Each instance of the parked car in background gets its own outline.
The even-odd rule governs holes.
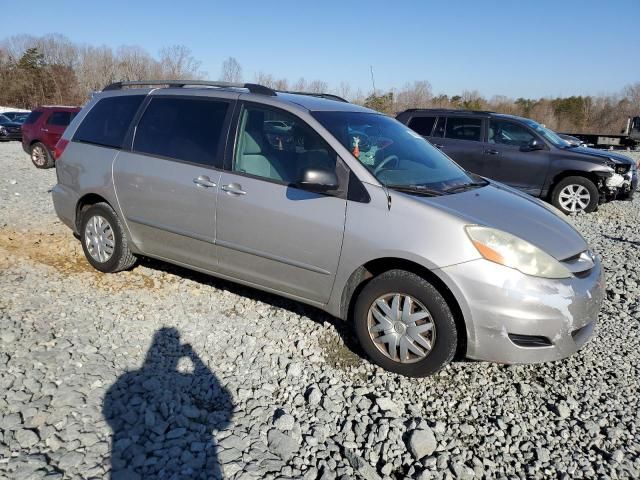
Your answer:
[[[78,235],[88,262],[101,272],[115,272],[131,268],[139,255],[153,257],[271,292],[315,306],[352,323],[359,340],[371,360],[389,370],[409,376],[427,376],[448,364],[456,353],[472,358],[512,364],[555,360],[571,355],[586,343],[593,333],[604,292],[601,264],[580,234],[561,216],[538,199],[468,173],[410,129],[386,115],[338,100],[276,91],[260,85],[207,82],[118,82],[93,97],[65,132],[58,145],[57,183],[51,192],[57,216]],[[126,88],[139,83],[170,88]],[[292,141],[289,145],[277,131],[285,131]]]
[[[80,111],[80,107],[64,106],[41,106],[33,110],[28,116],[22,125],[22,143],[24,151],[29,154],[32,161],[37,168],[51,168],[54,164],[55,159],[54,154],[55,147],[65,130],[75,116]]]
[[[21,132],[21,123],[12,120],[8,117],[3,114],[0,114],[0,141],[20,140],[22,135]]]
[[[7,117],[11,120],[16,122],[23,123],[24,121],[30,113],[29,111],[6,111],[1,113],[1,115],[3,115]]]
[[[485,111],[471,111],[436,109],[410,109],[399,114],[396,118],[425,138],[468,171],[500,182],[550,202],[564,213],[591,212],[602,202],[615,199],[631,199],[637,187],[638,177],[636,162],[621,154],[572,145],[553,132],[531,119]]]

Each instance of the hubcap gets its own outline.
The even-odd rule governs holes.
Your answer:
[[[45,164],[45,155],[46,155],[43,148],[39,146],[37,146],[32,149],[32,160],[36,165],[41,166]]]
[[[566,211],[574,212],[583,211],[589,204],[591,196],[587,188],[582,185],[576,184],[571,184],[564,187],[559,194],[559,203]]]
[[[382,296],[375,300],[369,309],[368,316],[368,331],[371,339],[379,351],[392,360],[401,363],[413,363],[424,359],[431,351],[435,342],[436,332],[432,316],[426,307],[412,296],[398,293],[390,293]]]
[[[87,250],[92,258],[96,261],[103,263],[109,260],[113,254],[115,243],[113,231],[111,226],[105,218],[99,215],[95,215],[90,218],[85,227],[85,243]]]

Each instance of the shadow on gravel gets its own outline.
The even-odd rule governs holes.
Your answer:
[[[104,397],[103,414],[112,430],[111,455],[111,479],[116,480],[125,480],[179,478],[222,479],[221,469],[218,462],[217,447],[212,431],[224,429],[230,422],[233,406],[232,396],[219,382],[215,375],[201,360],[188,344],[181,344],[179,332],[174,328],[162,328],[156,332],[142,368],[122,375],[109,389]],[[186,368],[182,363],[191,363],[191,369]]]
[[[616,237],[609,235],[604,234],[603,236],[608,239],[618,242],[626,243],[637,246],[640,246],[640,241],[638,241],[628,240],[621,237]]]
[[[366,357],[357,340],[349,324],[317,308],[276,295],[192,270],[146,257],[140,257],[138,265],[171,274],[221,290],[227,291],[234,294],[267,304],[274,307],[284,309],[296,314],[304,316],[317,323],[321,324],[328,323],[332,325],[349,351],[337,351],[335,342],[331,342],[332,351],[330,353],[332,362],[337,365],[351,365]],[[322,345],[326,350],[329,345]]]

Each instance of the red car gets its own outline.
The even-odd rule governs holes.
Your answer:
[[[80,110],[80,107],[55,106],[41,106],[33,110],[29,115],[22,126],[22,143],[24,151],[29,154],[34,165],[38,168],[49,168],[53,167],[55,159],[53,152],[58,141],[71,121]]]

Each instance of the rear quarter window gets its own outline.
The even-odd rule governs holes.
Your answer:
[[[32,111],[27,117],[24,123],[26,125],[35,123],[41,116],[43,112],[41,111]]]
[[[47,120],[47,125],[62,126],[67,127],[78,112],[60,111],[53,111]]]
[[[482,120],[478,118],[458,117],[452,117],[447,118],[445,136],[446,138],[453,139],[473,141],[481,141],[482,137]]]
[[[74,141],[121,149],[125,137],[133,118],[146,95],[128,95],[103,98],[87,114],[73,137]]]
[[[408,124],[409,128],[410,128],[422,136],[431,136],[435,121],[436,117],[434,116],[424,116],[420,117],[413,117]]]

